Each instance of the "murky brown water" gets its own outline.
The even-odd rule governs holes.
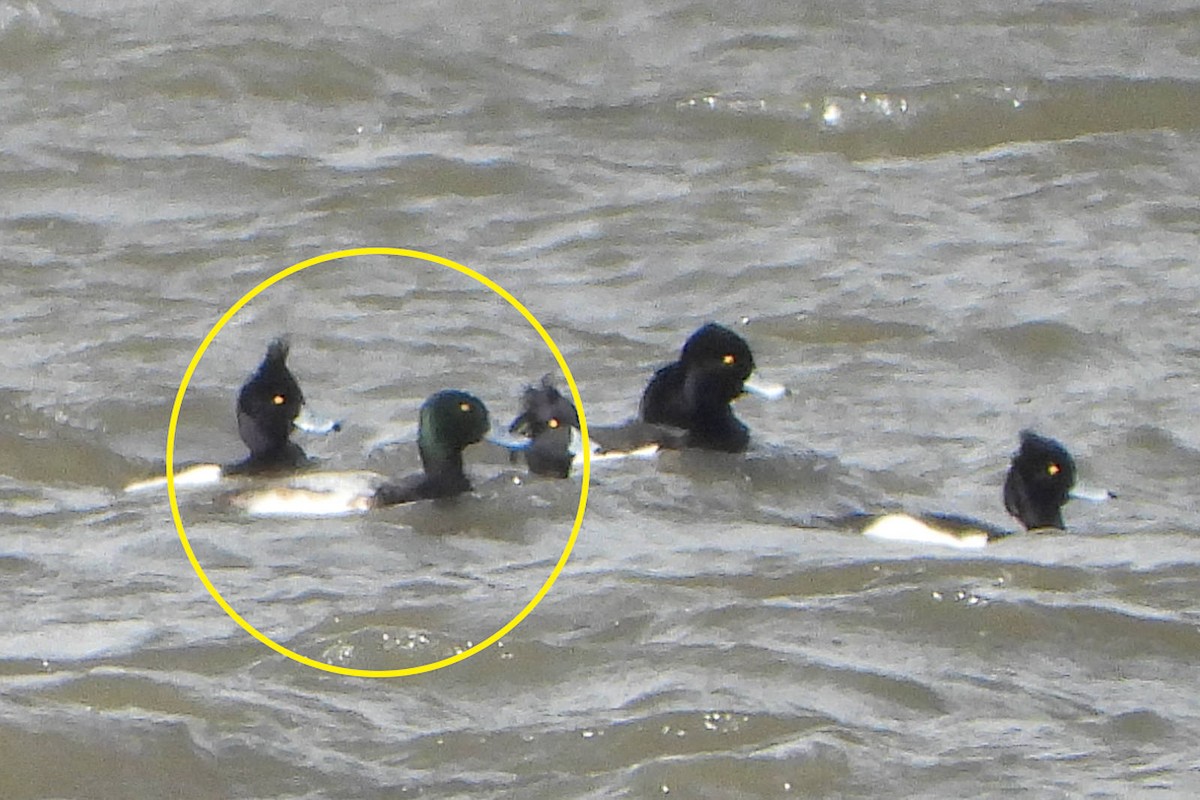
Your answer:
[[[917,4],[898,10],[859,4],[557,4],[183,5],[0,4],[0,112],[4,133],[0,205],[0,578],[6,587],[0,635],[0,794],[6,798],[791,797],[1190,796],[1200,789],[1195,479],[1200,443],[1195,417],[1200,54],[1196,11],[1186,4]],[[164,496],[122,496],[121,485],[159,470],[176,387],[201,339],[225,309],[275,271],[324,252],[363,245],[429,250],[483,272],[517,296],[545,325],[570,363],[593,423],[630,417],[647,378],[706,319],[741,326],[764,375],[793,388],[784,401],[739,403],[757,444],[746,457],[689,453],[595,467],[587,516],[572,560],[542,605],[498,646],[436,674],[383,682],[329,675],[292,663],[252,639],[214,603],[184,558]],[[497,448],[478,447],[468,456],[478,492],[451,508],[413,507],[332,520],[245,520],[193,491],[181,503],[190,538],[214,585],[250,623],[298,653],[358,669],[394,669],[446,658],[495,632],[534,596],[567,541],[579,483],[522,482]],[[195,372],[179,431],[180,460],[236,459],[233,395],[275,335],[292,334],[292,364],[312,404],[348,421],[339,436],[304,443],[333,468],[414,469],[415,447],[377,445],[411,428],[421,399],[445,385],[471,389],[507,422],[523,384],[556,367],[531,327],[490,291],[438,266],[376,257],[314,267],[267,290],[222,331]],[[1118,489],[1119,501],[1067,506],[1068,534],[1018,537],[971,554],[873,542],[805,524],[846,510],[938,509],[1006,525],[999,484],[1023,426],[1063,440],[1089,483]]]

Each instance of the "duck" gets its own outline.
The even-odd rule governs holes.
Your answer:
[[[699,449],[732,453],[746,452],[750,442],[749,428],[734,414],[730,404],[746,392],[768,399],[778,399],[787,393],[785,387],[751,381],[755,363],[749,344],[739,334],[720,324],[709,322],[697,329],[685,342],[677,360],[657,370],[649,382],[640,400],[638,418],[631,423],[611,428],[597,428],[591,432],[602,451],[625,450],[652,444],[665,449]]]
[[[513,459],[523,452],[529,472],[536,475],[555,478],[568,478],[581,444],[578,434],[580,423],[576,408],[556,387],[550,375],[545,375],[538,386],[528,385],[523,391],[520,412],[508,427],[508,433],[524,437],[522,442],[514,445],[503,442],[499,443],[513,450]]]
[[[1102,500],[1117,496],[1109,490],[1076,490],[1077,464],[1066,448],[1058,441],[1028,429],[1019,433],[1019,447],[1012,457],[1003,488],[1004,507],[1020,524],[1024,530],[1038,532],[1066,530],[1062,510],[1070,499]],[[870,538],[944,545],[959,548],[979,548],[1011,535],[1013,531],[993,526],[965,517],[949,514],[925,514],[918,517],[903,513],[892,513],[870,518],[860,532]]]
[[[189,465],[175,473],[176,485],[199,485],[219,482],[222,478],[242,476],[282,475],[309,467],[313,462],[299,445],[290,439],[294,429],[316,434],[325,434],[341,431],[341,423],[316,416],[309,411],[299,383],[286,364],[290,347],[287,338],[279,338],[269,343],[266,354],[257,369],[240,389],[235,407],[239,436],[250,453],[240,461],[224,465],[208,464]],[[125,488],[125,492],[135,492],[167,485],[164,476],[132,483]]]
[[[422,471],[398,480],[390,480],[374,472],[320,472],[294,476],[281,484],[233,495],[228,500],[229,505],[255,516],[332,516],[422,501],[449,498],[472,491],[472,485],[465,472],[463,454],[466,448],[483,440],[488,433],[490,424],[487,406],[475,396],[462,390],[447,389],[436,392],[425,400],[420,409],[417,439]]]
[[[471,491],[472,486],[464,471],[463,452],[468,446],[482,441],[490,429],[489,413],[483,402],[469,393],[459,390],[442,390],[429,397],[421,406],[419,418],[418,445],[423,471],[399,482],[382,484],[376,491],[373,504],[377,507],[401,504],[419,500],[445,498]]]
[[[505,433],[493,433],[487,440],[508,450],[514,463],[523,453],[530,474],[552,478],[568,478],[574,468],[581,468],[583,463],[583,443],[578,414],[575,405],[560,392],[550,375],[545,375],[539,385],[527,385],[523,391],[520,411]],[[601,446],[594,437],[589,439],[590,460],[593,466],[633,458],[652,458],[664,443],[682,447],[683,431],[641,422],[630,422],[619,428],[599,429],[608,435],[609,447]],[[612,446],[619,440],[630,443],[626,448]]]

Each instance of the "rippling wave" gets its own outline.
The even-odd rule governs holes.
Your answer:
[[[716,135],[747,135],[784,150],[837,152],[851,158],[925,157],[947,152],[984,150],[1002,145],[1067,140],[1091,135],[1156,130],[1192,131],[1200,127],[1200,83],[1176,80],[1133,80],[1118,78],[1050,80],[1016,85],[951,84],[796,98],[750,99],[713,93],[677,101],[676,109],[694,115]]]
[[[242,797],[1011,796],[1015,787],[1047,797],[1195,793],[1197,591],[1195,481],[1200,449],[1195,413],[1198,104],[1194,9],[1168,0],[1153,8],[964,2],[934,6],[644,4],[495,6],[434,2],[244,7],[30,2],[0,3],[1,196],[0,201],[0,565],[6,625],[0,626],[0,797]],[[162,473],[167,425],[181,377],[199,343],[226,308],[268,276],[322,252],[368,244],[429,250],[479,270],[513,293],[545,325],[569,362],[593,425],[629,419],[647,379],[703,321],[732,324],[751,342],[759,372],[792,390],[775,404],[745,397],[734,406],[755,437],[747,455],[680,453],[593,468],[589,505],[572,558],[541,606],[498,644],[454,667],[400,681],[350,680],[296,665],[247,636],[215,603],[185,559],[164,494],[123,495],[126,482]],[[529,479],[498,447],[477,446],[466,457],[477,490],[457,504],[416,506],[338,519],[247,520],[204,489],[181,493],[180,512],[205,573],[240,615],[290,649],[339,666],[389,670],[451,657],[494,633],[544,584],[571,531],[581,484]],[[484,288],[429,263],[369,257],[304,270],[255,299],[215,339],[196,371],[179,421],[179,460],[232,461],[241,453],[232,403],[267,342],[286,332],[309,404],[346,421],[340,434],[304,445],[326,467],[404,474],[420,465],[412,433],[420,401],[438,387],[463,387],[485,399],[497,424],[512,418],[523,386],[558,367],[526,320]],[[1030,427],[1065,441],[1088,484],[1117,490],[1115,501],[1068,504],[1066,533],[1017,535],[973,554],[864,540],[828,520],[897,509],[951,512],[1010,527],[1000,488],[1018,430]]]

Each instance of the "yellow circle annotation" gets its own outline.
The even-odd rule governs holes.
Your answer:
[[[222,609],[249,634],[268,647],[301,664],[330,673],[367,678],[392,678],[431,672],[464,660],[486,649],[508,634],[532,612],[550,590],[561,573],[575,545],[584,517],[590,482],[590,444],[583,404],[570,368],[555,342],[537,318],[509,292],[483,274],[443,257],[416,250],[385,247],[365,247],[330,252],[296,264],[278,272],[249,291],[224,313],[202,341],[190,362],[180,383],[170,418],[166,448],[166,478],[172,517],[187,558],[203,584]],[[233,609],[206,575],[189,542],[179,509],[175,483],[174,461],[177,426],[186,390],[203,355],[224,326],[247,304],[266,289],[295,273],[322,263],[360,256],[394,256],[423,260],[450,268],[483,284],[505,300],[520,313],[539,334],[553,355],[567,382],[578,413],[583,447],[583,460],[580,499],[569,538],[550,575],[532,599],[504,626],[482,641],[447,658],[417,666],[388,670],[370,670],[347,667],[321,662],[291,650],[262,633]]]

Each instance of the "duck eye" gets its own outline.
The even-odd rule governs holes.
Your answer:
[[[1050,463],[1047,468],[1047,473],[1052,477],[1058,475],[1061,470],[1060,466],[1056,463]]]
[[[460,403],[459,407],[461,411],[465,413],[471,411],[472,407],[470,403],[464,401]]]
[[[558,428],[560,424],[559,420],[556,418],[551,418],[547,423],[549,428],[554,429]]]
[[[281,394],[275,394],[272,399],[272,403],[277,406],[284,405],[286,402],[286,397]]]
[[[727,353],[721,359],[723,364],[727,366],[732,365],[736,362],[736,358],[733,354]]]

